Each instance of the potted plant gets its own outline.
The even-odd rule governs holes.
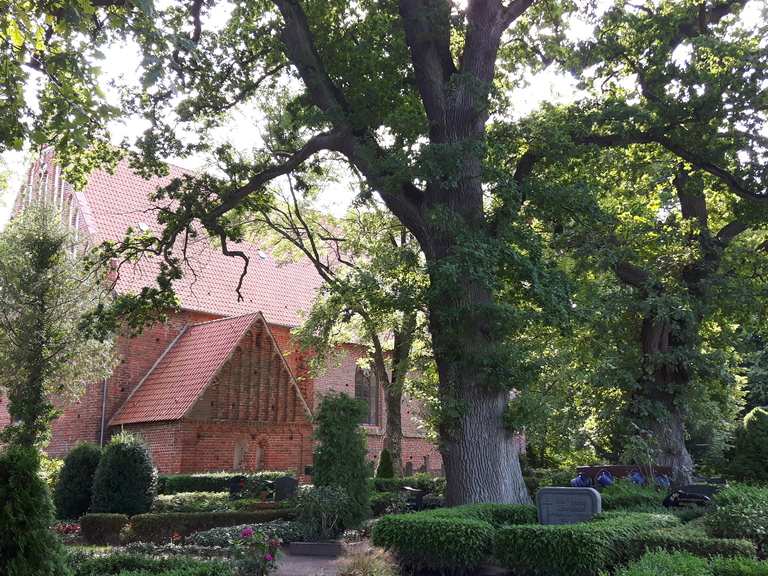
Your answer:
[[[342,546],[339,538],[343,531],[342,517],[350,503],[349,497],[343,489],[333,486],[320,486],[304,489],[299,493],[297,505],[297,521],[302,529],[306,541],[289,543],[290,554],[312,556],[336,557],[341,554]]]

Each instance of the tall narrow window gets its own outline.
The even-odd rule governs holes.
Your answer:
[[[369,369],[357,366],[355,376],[355,398],[363,401],[367,404],[367,409],[366,413],[361,421],[362,424],[377,425],[379,422],[379,396],[378,383],[374,373]]]

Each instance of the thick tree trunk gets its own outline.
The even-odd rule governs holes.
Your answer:
[[[640,414],[651,414],[642,418],[644,427],[652,433],[655,447],[657,451],[656,464],[660,466],[668,466],[672,468],[672,482],[677,485],[690,483],[693,470],[693,461],[685,443],[685,416],[676,402],[689,385],[690,372],[680,359],[685,356],[684,352],[688,344],[684,340],[684,327],[674,324],[671,320],[646,317],[643,322],[641,333],[641,343],[646,375],[641,382],[635,400],[645,404],[636,407]]]
[[[383,448],[388,450],[391,456],[395,478],[403,476],[402,458],[402,441],[403,437],[402,430],[401,409],[402,393],[400,388],[393,386],[385,387],[385,393],[387,410],[387,414],[383,444]]]
[[[523,480],[519,459],[519,441],[503,426],[502,419],[508,399],[508,393],[483,391],[472,383],[464,382],[462,388],[468,392],[460,396],[464,406],[456,428],[444,432],[441,437],[441,452],[447,480],[446,504],[453,505],[481,502],[516,503],[530,503],[531,499]]]

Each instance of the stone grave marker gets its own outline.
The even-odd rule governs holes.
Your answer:
[[[587,521],[602,512],[600,492],[592,488],[560,487],[547,487],[539,490],[536,496],[539,522],[543,524],[569,524]]]
[[[281,501],[286,500],[296,495],[298,488],[298,481],[294,478],[290,476],[284,476],[273,481],[273,485],[275,490],[275,501]]]

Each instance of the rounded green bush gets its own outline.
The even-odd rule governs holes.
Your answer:
[[[127,433],[122,433],[114,436],[105,449],[94,476],[91,511],[99,513],[117,513],[131,515],[146,513],[150,510],[156,493],[157,475],[146,445],[137,438]]]
[[[92,497],[93,478],[101,457],[101,448],[91,443],[81,443],[71,450],[66,457],[56,485],[54,497],[57,517],[61,519],[77,519],[88,511]]]
[[[39,476],[40,456],[34,448],[11,446],[0,452],[0,527],[0,573],[4,576],[65,576],[70,574],[66,562],[66,554],[62,543],[50,529],[53,519],[53,506],[46,485]]]
[[[758,407],[749,412],[744,418],[742,426],[737,430],[736,439],[730,466],[732,473],[736,478],[744,481],[766,483],[768,482],[768,410]]]
[[[377,478],[394,478],[394,468],[391,454],[388,449],[384,448],[381,452],[379,461],[375,476]]]

